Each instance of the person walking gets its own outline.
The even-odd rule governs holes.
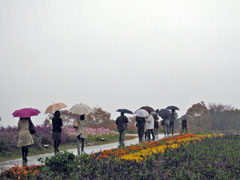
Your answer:
[[[153,114],[154,122],[154,134],[156,139],[158,139],[159,123],[159,119],[157,113],[153,113],[152,116]]]
[[[138,129],[138,134],[140,144],[142,142],[143,142],[144,131],[145,123],[145,117],[142,117],[136,116],[136,125]]]
[[[170,133],[170,122],[169,118],[165,118],[167,119],[163,119],[162,124],[163,124],[164,132],[164,137],[168,137]]]
[[[52,119],[52,138],[54,141],[54,151],[55,155],[58,151],[59,152],[58,146],[59,148],[61,141],[61,136],[62,128],[61,130],[62,124],[62,119],[60,117],[60,113],[59,111],[55,111],[54,116]]]
[[[125,134],[127,127],[128,122],[129,122],[127,117],[125,116],[123,112],[121,112],[121,114],[116,120],[117,129],[119,133],[119,147],[124,147]]]
[[[80,153],[85,153],[84,150],[84,142],[87,137],[86,128],[86,123],[87,125],[86,121],[85,114],[83,114],[79,116],[78,115],[76,121],[78,125],[76,127],[75,125],[76,131],[77,143],[77,147],[78,155],[82,154]],[[80,149],[80,143],[81,145],[81,152]]]
[[[146,122],[146,128],[148,141],[155,140],[155,136],[153,131],[154,127],[154,119],[152,115],[153,114],[149,114],[147,117]],[[152,135],[152,140],[151,137],[151,133]]]
[[[174,134],[174,124],[177,117],[177,114],[175,110],[171,110],[170,123],[170,132],[173,136]]]
[[[188,133],[187,126],[187,122],[188,118],[187,115],[183,115],[181,118],[182,122],[182,129],[181,134],[183,134],[185,130],[185,134],[186,133]]]
[[[29,127],[30,123],[32,123],[30,117],[24,118],[20,117],[19,121],[18,122],[18,139],[17,146],[21,148],[22,152],[22,156],[23,166],[27,165],[27,161],[28,149],[30,146],[34,144],[33,138],[30,132]]]

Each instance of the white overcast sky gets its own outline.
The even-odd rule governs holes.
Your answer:
[[[221,103],[240,108],[240,86],[239,81],[240,69],[240,0],[234,0],[20,0],[0,0],[0,116],[4,125],[17,125],[17,118],[13,118],[11,114],[14,110],[26,107],[32,107],[37,108],[42,112],[40,116],[32,118],[34,123],[42,123],[45,117],[44,112],[47,106],[54,102],[64,102],[70,107],[78,102],[86,103],[92,107],[99,106],[112,114],[114,119],[118,114],[114,111],[119,108],[127,108],[134,111],[144,105],[151,105],[154,109],[163,108],[169,105],[175,105],[180,108],[179,115],[184,114],[191,105],[203,100],[207,103]]]

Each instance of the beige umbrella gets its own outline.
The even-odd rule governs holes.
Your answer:
[[[69,111],[73,114],[81,115],[85,114],[86,115],[92,112],[92,110],[89,106],[85,104],[79,103],[80,104],[75,104],[75,105],[71,107]]]
[[[52,113],[63,108],[67,107],[68,106],[63,103],[59,102],[60,103],[55,103],[47,107],[46,112],[45,110],[45,114],[48,113]]]

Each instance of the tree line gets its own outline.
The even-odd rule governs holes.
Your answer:
[[[190,132],[215,131],[240,131],[240,110],[228,105],[219,104],[211,103],[207,105],[202,101],[201,102],[194,104],[188,109],[186,114],[191,118],[188,121],[188,128]],[[113,129],[116,128],[115,120],[111,118],[111,113],[104,110],[100,107],[94,107],[93,112],[86,116],[88,120],[87,122],[88,127],[96,128],[100,127],[109,128]],[[63,119],[64,124],[71,126],[74,118],[67,110],[61,112]],[[129,117],[129,127],[134,128],[135,126],[135,117]],[[180,118],[176,125],[176,129],[180,132],[181,127]],[[50,118],[45,119],[45,124],[50,124]]]
[[[218,104],[216,103],[211,103],[207,105],[202,101],[202,102],[194,104],[188,109],[186,114],[189,115],[190,118],[188,122],[189,130],[196,131],[217,131],[230,132],[239,131],[240,129],[240,110],[233,107],[229,105]]]

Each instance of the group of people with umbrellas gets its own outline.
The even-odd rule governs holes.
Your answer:
[[[118,109],[117,111],[121,113],[121,114],[116,120],[117,129],[119,133],[119,144],[121,147],[124,146],[125,133],[127,128],[128,118],[123,114],[135,114],[136,118],[136,124],[138,131],[139,142],[143,142],[144,136],[147,141],[155,140],[155,138],[158,138],[159,120],[158,116],[162,118],[161,124],[163,125],[164,129],[164,136],[168,136],[171,132],[172,136],[174,133],[174,123],[177,117],[176,110],[179,110],[179,108],[175,106],[169,106],[165,109],[160,109],[155,110],[149,106],[143,106],[135,111],[135,113],[127,109]],[[27,163],[28,148],[34,144],[32,135],[36,133],[36,129],[31,120],[31,116],[37,116],[40,112],[39,110],[32,108],[24,108],[22,109],[16,110],[13,114],[14,117],[19,117],[18,126],[19,133],[18,134],[18,142],[17,146],[21,148],[22,154],[23,165]],[[78,155],[84,152],[84,142],[87,137],[86,128],[86,115],[93,111],[88,105],[80,103],[81,104],[76,104],[68,110],[75,119],[73,123],[73,127],[75,128],[77,145],[77,149]],[[54,153],[59,152],[59,147],[61,143],[61,134],[63,123],[60,114],[60,109],[67,107],[64,103],[55,103],[47,107],[45,114],[49,113],[53,115],[52,120],[52,138],[54,142]]]
[[[28,159],[27,161],[28,149],[29,147],[34,144],[34,143],[32,135],[36,133],[36,129],[31,120],[31,116],[36,116],[41,112],[37,109],[31,108],[23,108],[18,110],[14,111],[12,115],[15,117],[19,117],[18,126],[18,141],[17,146],[21,148],[22,152],[22,154],[23,166],[27,164]],[[86,128],[86,120],[85,115],[89,114],[92,110],[88,105],[80,103],[81,104],[76,104],[70,108],[69,112],[70,112],[73,117],[75,117],[75,120],[73,126],[75,129],[77,141],[77,147],[78,155],[80,155],[80,153],[84,153],[84,141],[87,137]],[[45,112],[46,115],[48,113],[53,114],[52,121],[52,138],[54,142],[54,151],[55,155],[59,151],[59,147],[61,143],[61,138],[62,124],[63,126],[62,120],[60,116],[60,109],[67,107],[64,103],[55,103],[49,106],[48,106]],[[81,151],[80,148],[80,144],[81,146]]]
[[[176,106],[169,106],[164,109],[160,109],[154,110],[152,107],[148,106],[143,106],[135,111],[135,113],[127,109],[118,109],[117,111],[121,113],[121,115],[117,118],[116,122],[118,131],[119,131],[119,146],[124,146],[124,138],[127,127],[128,120],[126,116],[123,114],[135,114],[136,118],[136,125],[138,129],[138,132],[139,142],[143,142],[144,136],[147,141],[155,140],[155,138],[158,138],[159,123],[159,119],[158,116],[162,118],[161,125],[163,126],[164,130],[164,135],[165,137],[170,135],[170,134],[174,135],[174,124],[177,118],[177,114],[176,111],[180,109]],[[187,130],[186,124],[185,126],[185,130]]]

